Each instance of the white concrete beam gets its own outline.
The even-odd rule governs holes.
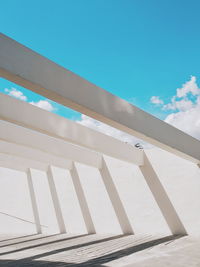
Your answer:
[[[4,121],[0,121],[0,140],[5,141],[24,146],[30,147],[52,155],[54,157],[62,158],[66,159],[66,164],[65,169],[68,165],[67,158],[77,162],[88,165],[98,168],[101,166],[101,155],[96,152],[91,151],[85,148],[80,147],[56,138],[22,127],[9,122]],[[30,159],[33,149],[29,152],[22,148],[23,152],[28,154]],[[12,154],[15,154],[14,145]],[[1,150],[1,145],[4,146],[0,142],[0,152]]]
[[[72,180],[76,193],[78,199],[82,214],[88,234],[95,234],[96,232],[95,228],[90,212],[85,195],[80,180],[77,169],[74,163],[73,163],[70,173]]]
[[[44,164],[38,161],[32,160],[27,159],[27,158],[14,155],[11,155],[4,153],[0,150],[0,167],[8,168],[11,169],[19,171],[26,172],[28,171],[28,168],[32,168],[43,171],[47,171],[48,165],[46,164]],[[1,144],[0,146],[1,148]]]
[[[200,162],[200,141],[188,135],[164,122],[141,110],[129,103],[96,86],[44,57],[31,50],[2,34],[0,36],[0,75],[5,78],[27,88],[48,98],[71,108],[128,133],[159,147],[196,163]]]
[[[187,232],[178,215],[165,190],[158,177],[151,164],[146,155],[145,153],[144,155],[144,165],[139,167],[152,194],[160,210],[163,215],[168,226],[172,233],[172,234],[177,235],[181,234],[182,235],[187,235]]]
[[[40,222],[39,213],[37,205],[36,197],[34,187],[33,188],[32,173],[30,168],[29,168],[26,173],[27,174],[27,178],[28,184],[30,195],[31,201],[33,212],[34,219],[37,233],[40,234],[42,233],[41,223]]]
[[[13,143],[0,140],[0,153],[4,153],[4,157],[0,157],[0,161],[3,165],[6,162],[11,162],[12,164],[8,163],[11,165],[13,164],[13,167],[23,166],[23,171],[26,171],[26,168],[30,167],[31,168],[40,170],[45,171],[47,171],[49,164],[58,167],[62,168],[71,169],[72,167],[72,161],[64,158],[58,157],[42,151],[38,149],[35,149],[29,146],[20,145]],[[32,143],[28,144],[32,146]]]
[[[66,229],[63,216],[62,213],[60,203],[57,192],[54,181],[53,173],[52,168],[50,165],[47,172],[47,175],[50,191],[53,203],[55,213],[59,229],[60,233],[66,233]]]
[[[117,218],[120,225],[121,229],[124,234],[134,234],[133,228],[132,227],[125,209],[123,204],[120,198],[119,194],[113,181],[111,174],[109,170],[106,162],[102,156],[102,166],[99,170],[101,176],[107,192],[111,202]]]
[[[40,132],[54,137],[60,138],[64,140],[99,152],[121,160],[127,161],[134,164],[139,165],[143,165],[143,152],[130,145],[120,141],[114,138],[93,130],[89,128],[83,126],[75,122],[59,116],[25,102],[16,99],[10,96],[5,95],[0,93],[0,119],[8,121]]]

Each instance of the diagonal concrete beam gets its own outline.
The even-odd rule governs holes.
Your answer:
[[[71,169],[72,167],[72,161],[61,157],[55,156],[46,152],[44,152],[38,149],[35,149],[29,146],[19,145],[15,143],[9,142],[4,141],[0,140],[0,165],[3,167],[12,168],[18,170],[26,171],[28,167],[32,168],[33,169],[37,169],[43,171],[47,171],[49,164],[58,167],[62,168]],[[32,146],[32,143],[28,144]]]
[[[23,156],[19,156],[3,153],[0,150],[0,167],[7,168],[19,171],[26,172],[27,172],[29,168],[36,169],[42,171],[47,171],[48,167],[48,165],[39,161],[27,159],[27,158]],[[1,148],[1,144],[0,146]]]
[[[136,165],[143,165],[143,151],[137,149],[133,146],[120,141],[114,138],[88,128],[79,124],[75,122],[59,116],[55,114],[39,108],[23,101],[18,100],[10,96],[6,95],[0,93],[0,118],[2,119],[27,128],[35,130],[53,137],[60,138],[64,140],[87,148],[110,156],[122,160],[127,161]]]
[[[156,173],[153,168],[145,153],[144,158],[144,165],[139,167],[140,170],[143,175],[148,186],[165,220],[172,234],[177,235],[187,235],[187,232],[180,218],[168,196]]]
[[[125,209],[122,201],[115,185],[111,174],[107,164],[103,156],[102,159],[102,165],[100,169],[99,167],[99,172],[100,174],[106,190],[110,199],[113,208],[118,221],[122,230],[123,234],[134,234],[134,231],[130,222],[129,218]]]
[[[33,212],[34,219],[37,233],[40,234],[42,233],[42,230],[40,220],[38,208],[36,198],[35,192],[33,184],[33,180],[32,173],[31,169],[29,168],[26,173],[27,177],[28,184],[29,190],[31,201]]]
[[[78,197],[79,204],[82,214],[88,234],[95,234],[96,232],[94,224],[92,218],[87,202],[81,183],[78,172],[74,162],[73,162],[71,170],[69,171],[71,176],[72,180],[76,193],[77,199]]]
[[[128,133],[144,140],[150,143],[184,158],[196,163],[200,162],[200,141],[190,136],[162,121],[143,111],[122,99],[117,97],[89,82],[77,75],[62,67],[4,35],[0,34],[0,76],[5,78],[29,89],[61,104],[71,108]]]
[[[48,182],[51,195],[53,204],[56,217],[60,233],[66,233],[66,228],[60,203],[58,196],[58,195],[55,184],[54,179],[53,173],[52,166],[49,166],[49,167],[46,174],[47,174]]]
[[[22,146],[22,153],[27,153],[28,158],[31,158],[31,153],[36,149],[45,153],[45,154],[49,154],[55,158],[62,158],[66,160],[66,169],[68,164],[70,165],[69,159],[84,164],[98,168],[101,166],[101,155],[98,153],[72,144],[64,141],[60,139],[54,138],[44,134],[39,133],[35,131],[16,125],[12,123],[0,120],[0,140],[9,142],[13,144],[13,150],[12,154],[19,152],[21,148],[17,148],[15,144]],[[6,145],[2,142],[0,145],[0,152],[1,150],[1,145],[5,149],[3,153],[6,153]],[[28,151],[23,146],[32,148],[32,150]],[[41,158],[43,156],[40,154]],[[14,149],[15,147],[16,151]]]

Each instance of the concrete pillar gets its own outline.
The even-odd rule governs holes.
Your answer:
[[[134,234],[134,232],[129,220],[129,219],[125,210],[123,204],[117,191],[116,187],[114,183],[106,162],[104,158],[102,156],[102,166],[99,170],[106,189],[113,207],[119,223],[123,233],[126,234]]]
[[[82,214],[87,230],[88,234],[92,234],[96,233],[94,225],[92,219],[87,202],[82,186],[80,180],[76,167],[73,161],[72,166],[72,167],[70,170],[70,174],[72,178],[73,183],[76,193],[78,199]]]
[[[47,171],[47,175],[50,191],[53,203],[54,208],[57,221],[60,233],[66,233],[66,229],[63,216],[62,213],[58,196],[55,185],[53,175],[52,168],[53,167],[49,166]]]
[[[176,235],[181,234],[181,235],[185,235],[187,234],[186,230],[179,217],[167,194],[158,177],[147,157],[145,153],[144,154],[144,165],[139,167],[152,193],[154,198],[162,213],[172,233],[172,234]],[[168,182],[172,182],[174,181],[170,181]]]
[[[28,168],[27,173],[26,171],[28,184],[30,194],[32,209],[33,209],[33,213],[36,229],[37,233],[40,234],[42,233],[41,225],[39,215],[36,199],[35,193],[33,185],[32,177],[32,173],[30,168]]]

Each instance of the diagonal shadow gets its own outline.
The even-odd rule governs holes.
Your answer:
[[[37,240],[49,238],[56,236],[62,235],[60,234],[55,234],[51,235],[45,236],[34,238],[29,239],[17,242],[11,243],[4,245],[0,245],[0,248],[14,245],[25,243]],[[33,236],[38,236],[42,234],[35,234],[33,235],[29,235],[20,237],[18,238],[23,238],[28,237],[26,238]],[[3,240],[6,241],[10,241],[14,239],[9,239],[7,240]]]
[[[26,237],[29,237],[39,235],[37,234],[32,234],[30,235],[20,236],[12,238],[4,239],[5,240],[0,240],[0,243],[3,242],[14,240],[18,240]]]
[[[80,266],[82,267],[95,266],[101,266],[101,265],[124,257],[143,250],[147,249],[152,247],[166,242],[176,240],[186,235],[172,235],[170,236],[169,236],[153,240],[147,242],[131,247],[120,250],[94,259],[92,259],[86,262],[79,264],[77,264],[73,265],[78,267]]]
[[[73,263],[66,263],[59,261],[55,262],[51,261],[45,261],[47,260],[42,261],[38,261],[32,262],[32,261],[24,263],[21,263],[21,260],[15,261],[17,260],[0,260],[0,266],[5,267],[42,267],[71,267],[69,266],[73,267],[77,265]],[[98,265],[99,267],[103,267],[104,266]],[[96,267],[98,266],[96,265],[92,265]]]
[[[105,238],[98,240],[92,241],[85,243],[71,246],[66,248],[66,247],[51,251],[46,252],[44,253],[29,257],[22,259],[22,262],[26,262],[31,260],[32,261],[39,258],[45,257],[59,253],[75,249],[81,248],[87,246],[98,244],[104,242],[113,240],[125,237],[125,235],[116,235],[118,236],[114,236],[106,238]],[[28,248],[23,248],[25,249],[20,249],[16,251],[13,251],[8,253],[4,253],[0,254],[1,255],[5,255],[7,254],[16,252],[25,250]],[[71,239],[73,239],[72,237]]]
[[[103,267],[102,263],[103,264],[107,263],[111,261],[119,259],[123,257],[128,256],[134,253],[150,248],[160,244],[178,239],[186,235],[177,235],[175,236],[169,236],[153,240],[131,247],[119,250],[115,252],[98,257],[85,262],[80,263],[62,262],[58,261],[56,262],[41,260],[34,261],[34,259],[41,258],[39,257],[47,256],[72,249],[74,248],[69,248],[60,250],[56,250],[46,253],[41,254],[36,256],[30,257],[24,259],[18,260],[0,260],[0,266],[21,267],[29,266],[36,267],[43,266],[48,267],[50,266],[55,267],[89,267],[91,266],[96,267]],[[79,245],[75,247],[80,247],[83,245]],[[98,243],[96,242],[90,242],[90,244],[93,243]],[[100,242],[106,241],[105,240],[105,239],[102,241],[101,239]],[[114,237],[119,239],[119,236]],[[87,242],[84,246],[88,245]]]
[[[56,244],[60,242],[66,241],[79,238],[90,235],[93,235],[91,234],[82,234],[84,235],[79,235],[71,237],[61,239],[47,242],[39,244],[29,246],[22,248],[16,249],[14,250],[1,253],[0,252],[0,256],[1,256],[13,253],[20,252],[24,250],[26,250],[36,248],[43,246],[52,244],[56,243]],[[33,241],[35,240],[30,240],[30,242]],[[10,244],[10,246],[12,245],[14,244]],[[40,239],[39,237],[38,239]]]

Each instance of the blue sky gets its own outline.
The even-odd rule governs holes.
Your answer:
[[[179,105],[169,106],[173,101],[180,102],[191,109],[197,104],[199,93],[194,93],[193,87],[197,86],[200,75],[200,37],[199,33],[200,19],[199,13],[200,9],[200,1],[170,0],[166,1],[154,0],[62,0],[53,1],[49,0],[35,1],[15,0],[1,1],[1,11],[0,22],[1,32],[16,40],[103,88],[111,92],[162,119],[178,127],[174,120],[180,112],[185,116],[187,109],[181,109]],[[27,96],[29,102],[37,102],[45,99],[26,90],[1,79],[0,84],[0,91],[9,94],[11,87],[21,91]],[[80,119],[80,115],[51,102],[54,112],[72,119]],[[182,98],[177,98],[177,88],[184,88],[183,84],[192,80],[191,76],[195,77],[190,84],[191,88]],[[168,119],[169,115],[173,116],[173,122]],[[156,101],[151,96],[157,96]],[[10,90],[5,91],[5,87]],[[193,105],[187,101],[191,101]]]

